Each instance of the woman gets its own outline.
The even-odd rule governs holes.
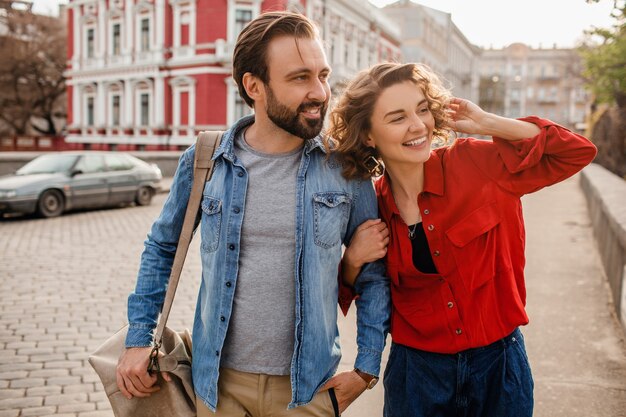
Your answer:
[[[386,63],[377,65],[357,75],[344,92],[331,116],[330,135],[338,142],[336,150],[347,178],[361,178],[383,174],[375,183],[381,216],[389,231],[380,222],[370,221],[357,230],[343,260],[344,279],[351,283],[362,263],[380,257],[388,238],[386,264],[391,281],[393,308],[391,327],[392,346],[384,376],[385,396],[384,413],[385,417],[450,416],[531,416],[533,407],[533,382],[519,326],[529,323],[525,309],[524,256],[524,228],[520,197],[570,177],[593,160],[597,150],[588,140],[548,120],[532,117],[515,120],[488,113],[469,101],[452,97],[432,71],[424,65]],[[445,140],[452,130],[466,133],[493,136],[493,141],[468,138],[456,139],[452,145],[431,150],[432,141]]]

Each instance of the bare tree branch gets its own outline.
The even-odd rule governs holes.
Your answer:
[[[0,118],[17,134],[27,133],[29,127],[43,134],[54,135],[58,133],[53,120],[57,114],[65,114],[65,103],[58,100],[65,94],[65,80],[63,75],[66,57],[66,30],[62,20],[53,17],[36,15],[29,12],[9,9],[2,18],[8,31],[0,38],[0,94],[3,98],[0,102]]]

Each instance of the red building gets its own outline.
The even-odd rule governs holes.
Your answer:
[[[237,35],[248,22],[262,12],[272,10],[290,10],[303,13],[318,23],[333,70],[332,83],[335,90],[358,70],[380,61],[401,59],[399,31],[378,9],[365,0],[71,0],[68,6],[68,135],[67,142],[88,144],[93,149],[174,149],[192,144],[195,136],[200,130],[224,129],[240,117],[251,112],[239,96],[231,74],[232,51]]]

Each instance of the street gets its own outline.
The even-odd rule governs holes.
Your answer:
[[[71,213],[53,219],[19,218],[0,220],[0,417],[37,416],[111,417],[112,413],[97,376],[86,361],[89,353],[126,322],[126,297],[133,287],[144,239],[166,196],[161,193],[149,207],[132,207]],[[626,417],[626,347],[623,330],[614,316],[588,217],[584,197],[575,178],[523,198],[527,227],[527,273],[529,326],[523,328],[535,382],[535,415],[541,417]],[[169,323],[172,328],[191,328],[200,267],[198,238],[192,242]],[[374,390],[366,392],[343,416],[348,417],[382,417],[382,381]],[[340,370],[352,369],[355,350],[354,306],[347,318],[340,317],[343,355]]]

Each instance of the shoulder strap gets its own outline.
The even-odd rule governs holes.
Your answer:
[[[213,156],[215,151],[219,146],[223,133],[222,131],[204,131],[199,134],[196,142],[194,164],[194,174],[192,188],[186,210],[182,229],[174,259],[164,303],[158,325],[154,335],[154,346],[160,347],[162,340],[163,334],[173,301],[188,248],[192,238],[195,222],[200,204],[205,183],[210,179],[214,163]]]

